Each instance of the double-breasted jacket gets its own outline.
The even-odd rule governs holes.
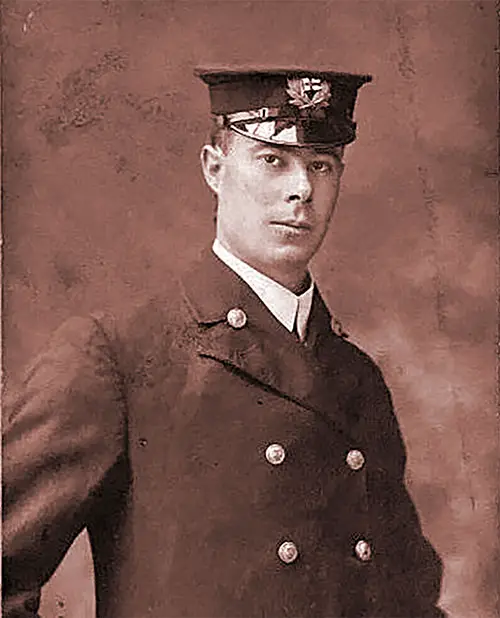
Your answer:
[[[4,618],[36,615],[38,591],[54,571],[78,533],[88,528],[95,566],[97,613],[100,618],[306,618],[374,617],[395,618],[442,616],[437,606],[441,572],[439,559],[423,535],[415,509],[404,484],[405,451],[387,388],[377,367],[366,354],[331,330],[331,316],[316,289],[306,344],[302,344],[271,315],[249,286],[210,253],[178,284],[172,282],[167,293],[118,314],[69,319],[56,333],[28,370],[21,388],[6,400],[4,426],[4,529]]]

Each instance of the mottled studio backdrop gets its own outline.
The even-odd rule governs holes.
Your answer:
[[[9,381],[65,317],[99,307],[111,306],[145,286],[154,287],[173,270],[186,269],[212,235],[212,203],[198,168],[198,152],[207,130],[207,91],[191,75],[196,63],[299,65],[374,73],[374,83],[362,89],[357,113],[360,138],[350,151],[339,208],[314,270],[329,303],[355,341],[365,348],[382,366],[391,387],[409,449],[408,481],[427,533],[445,561],[442,603],[453,618],[492,618],[500,614],[496,599],[499,576],[497,531],[498,451],[495,397],[497,117],[497,27],[494,1],[414,1],[386,2],[252,1],[18,0],[3,2],[4,226],[4,362]],[[44,593],[44,617],[90,618],[93,614],[92,569],[86,539],[83,535]]]

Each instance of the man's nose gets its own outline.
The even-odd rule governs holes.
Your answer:
[[[287,201],[292,203],[297,202],[309,202],[312,196],[312,186],[306,165],[301,161],[294,161],[289,172],[289,175],[287,187]]]

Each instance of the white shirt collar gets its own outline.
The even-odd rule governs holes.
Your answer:
[[[312,279],[309,288],[302,295],[297,295],[277,282],[252,267],[235,256],[224,247],[216,238],[212,248],[215,254],[230,268],[248,284],[270,311],[288,331],[292,332],[297,319],[297,330],[301,342],[306,338],[307,326],[312,304],[314,288],[314,283]]]

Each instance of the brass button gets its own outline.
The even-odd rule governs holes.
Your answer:
[[[349,451],[346,457],[346,461],[348,465],[351,469],[355,471],[359,470],[363,467],[365,463],[365,459],[363,453],[358,450],[354,449]]]
[[[372,551],[369,543],[365,540],[361,540],[357,542],[355,548],[355,552],[358,559],[363,562],[367,562],[371,559]]]
[[[298,551],[297,547],[294,542],[288,541],[284,541],[280,546],[277,553],[281,561],[287,564],[293,563],[297,559],[298,555]]]
[[[285,450],[283,446],[279,444],[272,444],[267,447],[265,454],[267,460],[270,464],[275,465],[280,465],[285,460],[286,454]]]
[[[237,329],[241,329],[246,325],[247,321],[247,315],[242,309],[238,308],[233,308],[228,311],[226,318],[228,323],[232,328]]]

